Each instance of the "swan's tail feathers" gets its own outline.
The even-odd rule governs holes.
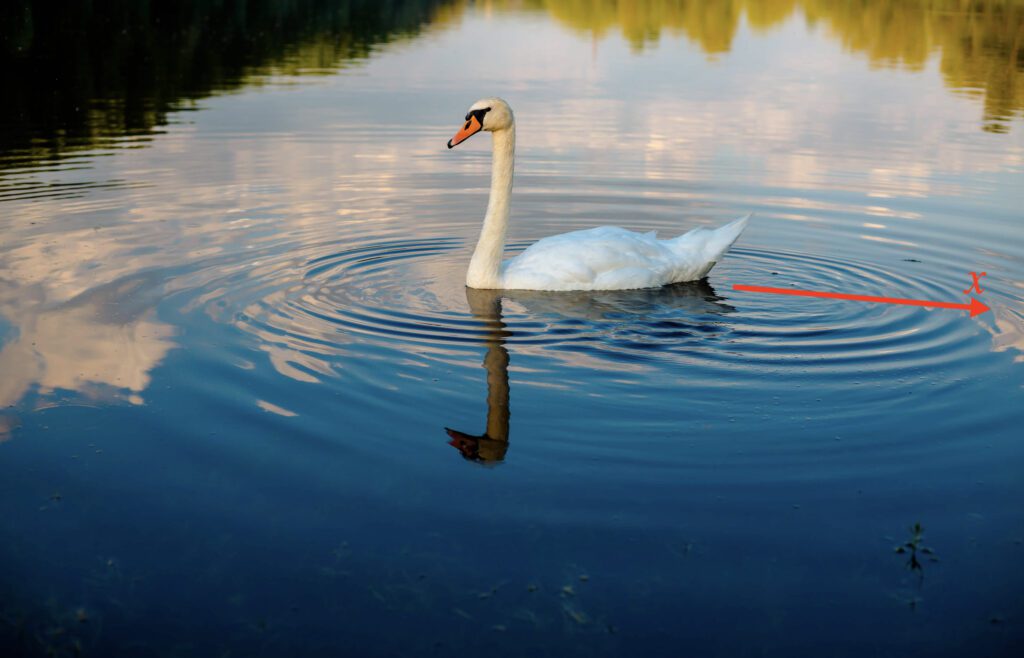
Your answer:
[[[749,213],[711,232],[714,234],[708,244],[716,250],[719,257],[725,253],[738,238],[746,227],[752,213]]]
[[[716,229],[696,228],[671,241],[672,247],[677,253],[682,261],[692,265],[684,268],[686,277],[678,280],[697,280],[703,278],[722,257],[743,232],[752,214],[748,214]]]

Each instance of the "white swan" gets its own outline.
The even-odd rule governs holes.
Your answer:
[[[448,143],[449,150],[480,130],[493,132],[492,178],[489,203],[478,243],[468,268],[466,283],[469,288],[561,291],[574,290],[618,290],[648,288],[703,278],[739,236],[746,224],[750,214],[714,230],[696,228],[674,239],[658,240],[654,232],[639,233],[616,227],[601,227],[543,238],[512,259],[502,262],[508,223],[514,164],[515,124],[511,107],[501,98],[486,98],[473,103],[466,116],[464,125]]]

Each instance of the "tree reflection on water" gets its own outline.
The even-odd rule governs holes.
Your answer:
[[[597,37],[617,28],[637,52],[657,43],[663,31],[686,36],[709,55],[728,53],[743,18],[757,32],[774,28],[799,11],[810,26],[821,25],[853,53],[865,53],[873,65],[922,70],[930,58],[938,52],[944,82],[953,90],[985,98],[984,130],[1006,133],[1008,121],[1024,112],[1024,6],[1011,0],[909,0],[726,0],[707,2],[680,0],[534,0],[526,4],[547,10],[559,21]]]
[[[675,0],[297,0],[283,4],[269,0],[212,0],[129,2],[115,0],[75,3],[55,12],[42,0],[25,0],[0,7],[0,78],[5,100],[0,106],[0,166],[16,166],[49,158],[70,149],[112,145],[114,138],[147,134],[167,122],[167,115],[215,92],[257,83],[265,74],[329,74],[369,55],[375,45],[414,36],[427,26],[458,22],[470,7],[512,12],[545,12],[561,23],[598,39],[618,29],[636,52],[655,45],[664,31],[691,40],[710,56],[727,54],[743,21],[756,31],[770,31],[799,12],[811,28],[820,27],[854,53],[865,53],[873,65],[920,70],[936,55],[946,85],[957,92],[984,100],[983,130],[1006,133],[1010,121],[1024,112],[1024,6],[1011,0],[844,0],[725,0],[706,2]]]
[[[285,3],[268,0],[196,0],[135,2],[116,0],[70,3],[56,12],[47,1],[25,0],[0,7],[0,81],[5,95],[0,107],[0,152],[8,156],[1,164],[16,165],[49,157],[67,149],[108,145],[113,138],[147,133],[167,122],[167,113],[188,107],[190,102],[220,91],[258,82],[258,76],[270,73],[296,74],[333,72],[351,61],[367,57],[375,44],[415,35],[431,18],[442,0],[295,0]]]

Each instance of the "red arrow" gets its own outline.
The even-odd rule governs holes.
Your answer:
[[[966,310],[970,311],[970,316],[973,317],[989,311],[990,308],[972,296],[970,303],[958,303],[860,295],[804,290],[799,290],[759,286],[754,286],[735,284],[732,289],[739,291],[766,293],[809,297],[826,298],[882,303]]]

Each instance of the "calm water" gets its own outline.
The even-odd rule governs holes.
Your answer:
[[[0,649],[4,656],[565,655],[1012,655],[1024,645],[1024,176],[1024,7],[1014,2],[626,2],[255,2],[112,3],[55,15],[41,3],[12,3],[0,16],[0,423]],[[473,100],[497,93],[516,109],[519,143],[509,253],[545,235],[609,223],[668,236],[754,211],[750,227],[706,282],[610,294],[467,292],[463,276],[486,204],[491,139],[480,135],[453,152],[444,147]],[[736,283],[958,302],[978,271],[988,314],[733,292]]]

